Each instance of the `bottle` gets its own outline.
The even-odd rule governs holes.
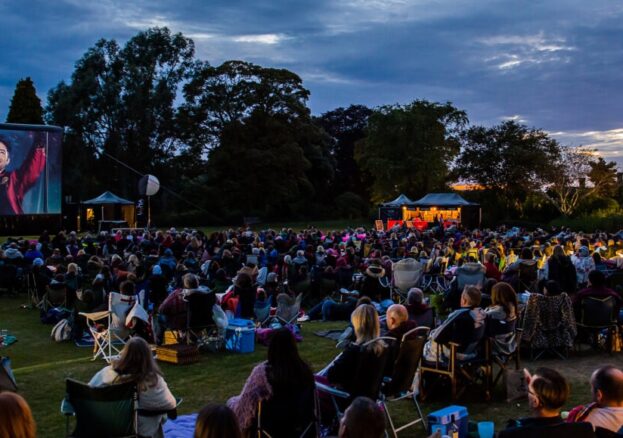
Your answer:
[[[451,424],[449,426],[448,430],[450,438],[459,438],[459,428],[456,422],[456,417],[453,413],[452,418]]]

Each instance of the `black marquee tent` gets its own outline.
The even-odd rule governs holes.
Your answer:
[[[120,197],[109,191],[107,191],[95,198],[81,202],[88,207],[100,206],[101,208],[100,226],[97,228],[102,229],[102,223],[105,222],[120,226],[123,224],[134,224],[134,217],[135,211],[134,202]],[[92,216],[87,212],[87,221],[89,221]],[[105,216],[110,217],[107,221]]]
[[[446,207],[451,208],[455,207],[472,206],[477,205],[466,200],[456,193],[430,193],[413,203],[414,206],[419,207]]]
[[[438,220],[449,222],[463,223],[467,227],[474,228],[480,226],[481,216],[480,204],[470,202],[466,200],[458,194],[454,193],[430,193],[416,201],[412,201],[406,196],[402,194],[392,201],[379,205],[379,219],[384,221],[391,220],[417,220],[431,222]]]
[[[403,194],[400,194],[397,198],[391,201],[384,203],[380,204],[379,209],[379,218],[385,222],[389,219],[396,220],[402,219],[402,211],[403,207],[410,207],[414,205],[414,201],[413,201]]]

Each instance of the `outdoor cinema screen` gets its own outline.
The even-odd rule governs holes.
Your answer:
[[[34,125],[0,124],[0,216],[47,214],[61,214],[61,149],[62,129],[57,127]]]

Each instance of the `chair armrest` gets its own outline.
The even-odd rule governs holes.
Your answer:
[[[137,413],[142,416],[148,417],[152,417],[164,415],[167,415],[168,418],[173,420],[177,418],[177,409],[183,401],[183,398],[176,398],[176,405],[174,408],[166,410],[166,409],[162,410],[140,409],[137,410]]]
[[[79,315],[93,321],[98,321],[108,317],[111,313],[111,311],[105,310],[107,311],[94,312],[92,313],[80,312]]]
[[[61,408],[60,406],[61,414],[62,414],[66,416],[73,416],[75,415],[75,411],[73,405],[65,398],[64,398],[61,403]]]
[[[324,392],[337,397],[346,399],[350,397],[350,394],[344,391],[338,389],[329,385],[324,384],[319,382],[316,382],[316,387],[318,391]]]

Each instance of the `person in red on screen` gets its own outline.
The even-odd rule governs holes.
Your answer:
[[[11,171],[6,170],[11,160],[11,143],[4,138],[0,138],[0,215],[16,215],[23,214],[22,204],[24,196],[36,182],[45,167],[46,160],[44,144],[40,142],[36,142],[34,147],[29,153],[22,164],[18,169]]]

